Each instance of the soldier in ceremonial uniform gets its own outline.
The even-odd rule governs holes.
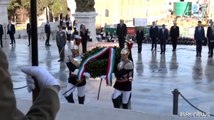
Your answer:
[[[115,71],[116,81],[114,85],[115,90],[112,96],[112,101],[115,109],[116,108],[120,108],[121,102],[121,94],[122,96],[122,108],[124,109],[128,109],[128,104],[130,100],[131,96],[132,85],[133,77],[133,67],[134,67],[132,62],[129,58],[130,50],[129,51],[128,46],[124,46],[126,47],[121,50],[121,60],[117,67],[117,70]]]
[[[86,78],[89,78],[90,76],[90,74],[88,73],[84,73],[84,78],[81,80],[77,81],[77,76],[79,69],[78,69],[80,65],[82,58],[82,57],[79,53],[79,48],[78,46],[74,44],[71,49],[72,55],[68,56],[66,59],[66,63],[69,70],[69,75],[67,88],[69,89],[67,90],[71,89],[67,94],[65,96],[66,100],[70,103],[74,103],[73,94],[73,93],[75,89],[72,89],[71,88],[75,87],[77,88],[78,96],[78,100],[79,104],[84,104],[85,98],[85,92]]]
[[[70,43],[71,40],[72,32],[72,23],[70,21],[67,26],[67,39]]]

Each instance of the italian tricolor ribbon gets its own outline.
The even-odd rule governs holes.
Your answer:
[[[78,80],[81,80],[83,76],[83,74],[85,71],[87,63],[90,62],[90,61],[98,58],[107,52],[109,52],[108,63],[106,78],[106,84],[110,86],[112,85],[112,75],[114,68],[115,52],[114,48],[110,47],[106,48],[103,48],[99,51],[91,55],[85,60],[83,62],[79,68],[78,76]]]

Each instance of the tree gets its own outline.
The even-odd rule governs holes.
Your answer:
[[[37,0],[37,15],[41,15],[46,7],[50,7],[55,1],[56,0]]]
[[[63,14],[65,16],[67,14],[68,10],[67,8],[68,8],[67,4],[63,4],[68,2],[65,0],[55,0],[54,2],[50,7],[50,9],[53,15],[53,17],[57,17],[60,15],[58,14]]]
[[[29,15],[29,11],[28,13],[30,6],[30,0],[11,0],[11,1],[8,6],[9,19],[13,18],[13,21],[15,17],[18,17],[22,22],[22,20],[27,18],[25,17]]]
[[[45,9],[45,8],[49,8],[51,13],[56,17],[60,14],[63,13],[65,15],[66,15],[68,10],[66,9],[68,8],[66,2],[67,4],[67,0],[37,0],[37,15],[42,15]],[[9,19],[11,18],[15,21],[14,17],[15,18],[20,18],[23,23],[23,21],[28,15],[29,17],[30,11],[30,0],[11,0],[11,1],[8,6],[8,9]]]
[[[28,10],[29,10],[30,6],[30,0],[11,0],[11,1],[8,6],[8,12],[12,14],[16,9],[20,8],[24,8]]]
[[[11,1],[8,5],[8,9],[9,19],[11,16],[15,16],[16,7],[17,8],[21,7],[20,6],[20,4],[16,1],[18,0],[11,0]]]
[[[21,6],[26,9],[29,10],[30,8],[30,0],[21,0]]]

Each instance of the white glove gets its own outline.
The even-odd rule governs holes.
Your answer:
[[[26,73],[26,74],[36,78],[36,79],[38,82],[40,89],[42,89],[49,86],[55,86],[53,85],[59,86],[59,82],[45,69],[41,67],[35,66],[31,66],[29,67],[24,67],[20,70],[25,73]],[[29,91],[34,89],[35,87],[34,80],[30,77],[28,75],[27,79],[27,83]]]
[[[83,74],[86,78],[90,78],[91,77],[90,73],[86,72],[83,73]]]
[[[103,80],[107,79],[106,78],[106,75],[102,75],[99,77]]]
[[[26,78],[27,86],[28,92],[30,92],[35,89],[35,85],[34,80],[30,75],[27,75]]]

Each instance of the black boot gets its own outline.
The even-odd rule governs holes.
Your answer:
[[[128,109],[131,109],[131,100],[132,94],[130,94],[128,104]]]
[[[66,100],[70,103],[74,103],[73,94],[72,92],[69,96],[65,96]]]
[[[128,102],[127,104],[123,104],[122,107],[124,109],[128,109]]]
[[[78,96],[79,105],[80,104],[84,104],[85,98],[85,96],[81,97]]]
[[[112,103],[113,101],[114,108],[120,108],[121,104],[121,96],[119,96],[115,99],[112,99]]]
[[[131,109],[131,98],[132,94],[130,94],[129,99],[127,104],[122,104],[122,108],[125,109]]]

